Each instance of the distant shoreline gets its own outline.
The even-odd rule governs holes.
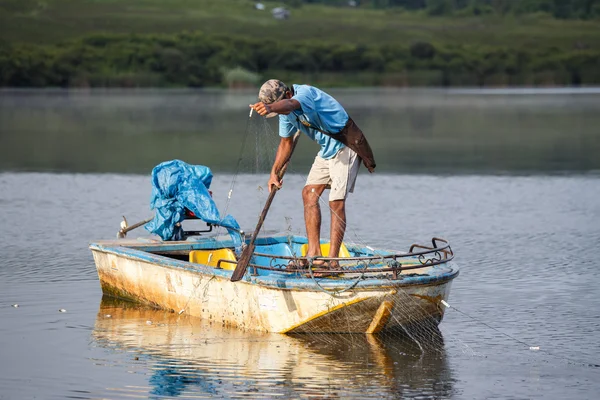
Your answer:
[[[456,13],[432,15],[433,10],[409,11],[401,8],[339,7],[296,1],[289,20],[276,20],[268,10],[280,4],[265,1],[265,12],[255,9],[255,2],[227,0],[212,1],[204,0],[162,3],[151,0],[112,1],[104,0],[69,2],[50,0],[44,2],[8,0],[0,8],[0,87],[258,87],[263,80],[274,77],[326,87],[548,87],[600,85],[600,24],[591,9],[588,19],[558,19],[547,13],[500,14],[491,9],[482,9],[479,15],[468,14],[468,8]]]
[[[306,83],[326,87],[550,87],[600,85],[600,50],[579,49],[563,50],[549,48],[509,49],[502,47],[442,46],[426,42],[415,42],[409,45],[398,44],[368,46],[310,43],[270,43],[259,40],[207,36],[201,33],[188,33],[171,36],[103,34],[87,36],[79,40],[54,45],[0,44],[0,87],[220,87],[237,88],[256,87],[264,80],[276,77],[282,80]],[[273,51],[273,44],[279,51]]]
[[[340,92],[348,92],[366,90],[380,90],[384,92],[399,93],[428,93],[478,95],[559,95],[571,94],[575,95],[596,94],[600,95],[600,86],[571,86],[537,87],[526,86],[516,87],[382,87],[322,87],[327,90],[331,89]],[[55,94],[60,93],[87,94],[115,94],[120,92],[132,94],[139,93],[151,93],[156,92],[164,94],[225,93],[255,96],[258,87],[251,87],[240,89],[232,89],[220,87],[202,87],[198,88],[182,87],[89,87],[85,88],[77,87],[0,87],[0,94],[41,93]]]

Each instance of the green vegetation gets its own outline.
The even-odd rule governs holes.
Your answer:
[[[595,0],[370,0],[355,1],[356,5],[364,7],[381,8],[400,8],[413,11],[422,11],[429,15],[437,16],[460,15],[458,16],[491,14],[502,15],[521,15],[535,13],[545,13],[559,19],[591,19],[600,17],[600,4]],[[285,2],[290,4],[315,3],[343,6],[350,3],[344,0],[291,0]]]
[[[3,0],[0,6],[0,85],[21,87],[154,86],[245,86],[273,76],[327,86],[440,86],[575,85],[600,83],[600,27],[596,2],[583,0],[401,0],[362,1],[357,7],[330,7],[344,2],[286,1],[293,12],[289,20],[275,20],[269,10],[283,3],[265,2],[267,10],[258,11],[251,0],[45,0]]]

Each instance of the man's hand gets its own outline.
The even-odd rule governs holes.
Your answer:
[[[270,113],[271,109],[269,105],[263,103],[263,102],[259,102],[248,106],[252,108],[262,116],[264,116]]]
[[[271,173],[270,178],[268,183],[269,193],[273,190],[273,186],[277,187],[277,189],[281,188],[282,184],[282,180],[276,175]]]

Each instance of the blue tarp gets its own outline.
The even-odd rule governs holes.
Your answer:
[[[236,220],[230,215],[222,218],[208,190],[211,184],[213,175],[209,167],[198,165],[191,165],[179,160],[171,160],[157,165],[152,172],[152,192],[150,206],[155,212],[154,219],[145,226],[148,231],[159,236],[164,240],[172,240],[176,230],[176,224],[184,220],[186,208],[191,211],[200,219],[211,224],[225,227],[231,236],[237,253],[241,253],[242,238],[239,232],[240,228]]]

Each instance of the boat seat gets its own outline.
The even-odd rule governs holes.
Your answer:
[[[189,256],[189,262],[199,264],[216,267],[219,261],[220,260],[237,261],[234,253],[231,249],[227,248],[223,248],[221,249],[195,250],[190,251]],[[227,270],[234,270],[237,264],[226,262],[220,262],[220,268]]]
[[[342,258],[351,257],[349,251],[344,243],[342,242],[339,252],[339,258]],[[329,253],[330,248],[330,244],[329,242],[327,243],[322,243],[320,244],[322,256],[327,257]],[[301,256],[304,257],[306,256],[308,248],[308,244],[303,244],[301,247]]]

